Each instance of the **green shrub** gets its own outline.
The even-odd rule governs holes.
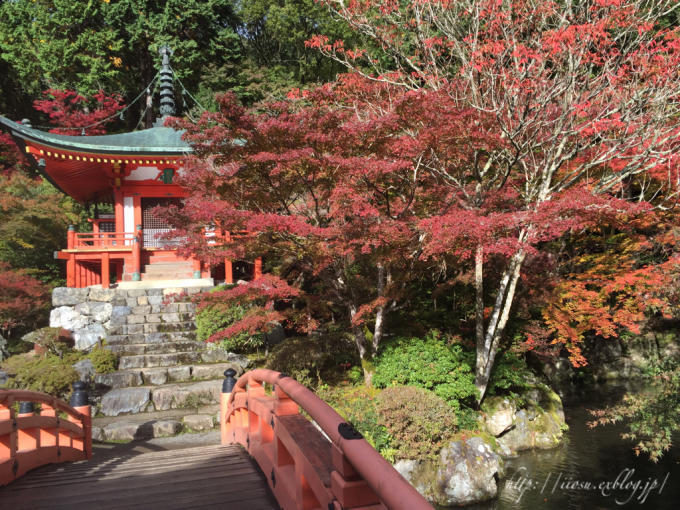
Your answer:
[[[242,319],[249,309],[242,305],[229,305],[221,303],[217,303],[202,308],[198,310],[196,315],[197,335],[198,340],[205,341],[215,334],[227,328],[237,321]],[[253,352],[264,344],[264,334],[260,334],[252,335],[246,332],[242,332],[220,341],[220,347],[231,352],[239,352],[244,353]]]
[[[348,386],[330,387],[322,384],[317,390],[317,395],[337,411],[343,418],[354,426],[374,448],[378,451],[388,460],[392,462],[396,459],[397,449],[393,447],[393,442],[387,429],[381,422],[380,416],[377,410],[377,400],[380,390],[363,386]]]
[[[94,369],[97,373],[102,374],[111,373],[117,371],[118,359],[117,355],[105,347],[98,344],[91,351],[87,356],[91,361]]]
[[[487,391],[488,395],[508,395],[515,398],[521,398],[521,393],[526,391],[531,387],[535,377],[528,368],[524,360],[512,353],[506,352],[497,355]]]
[[[285,373],[299,382],[310,387],[315,387],[322,381],[331,382],[347,375],[351,376],[357,372],[350,369],[350,374],[341,373],[340,368],[341,364],[351,363],[358,364],[358,358],[355,353],[356,349],[352,342],[342,335],[329,335],[314,337],[305,337],[289,338],[273,348],[266,365],[267,368]]]
[[[422,459],[435,457],[455,432],[457,423],[456,416],[452,408],[444,400],[433,393],[424,389],[411,386],[393,386],[382,391],[377,398],[378,423],[384,426],[391,439],[391,443],[396,446],[397,458],[408,459]]]
[[[386,345],[383,350],[376,358],[373,384],[380,388],[397,385],[419,387],[431,391],[443,399],[457,411],[466,406],[473,406],[478,393],[474,383],[474,374],[472,368],[474,361],[474,354],[464,351],[460,345],[447,345],[437,332],[433,332],[424,338],[399,338]]]
[[[60,357],[49,353],[44,357],[36,357],[29,354],[25,354],[9,357],[2,366],[11,375],[7,386],[11,388],[39,391],[64,399],[70,392],[72,383],[79,380],[79,375],[71,365],[78,360],[79,355],[71,353]]]

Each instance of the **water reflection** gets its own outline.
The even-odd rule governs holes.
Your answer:
[[[620,439],[621,427],[609,426],[589,429],[585,423],[590,419],[587,409],[615,399],[621,393],[608,390],[607,394],[596,395],[590,394],[589,404],[583,399],[571,399],[565,410],[566,418],[570,428],[565,442],[561,447],[551,450],[524,452],[518,458],[505,461],[506,475],[501,483],[499,498],[495,502],[467,507],[476,510],[592,509],[635,508],[667,510],[680,508],[680,449],[676,447],[669,451],[656,465],[643,457],[635,457],[630,443]]]

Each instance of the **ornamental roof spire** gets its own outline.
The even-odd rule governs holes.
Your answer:
[[[155,124],[157,126],[162,126],[166,118],[175,115],[176,111],[174,99],[174,85],[173,72],[170,66],[170,56],[174,53],[168,44],[164,44],[159,48],[159,52],[162,57],[162,65],[160,71],[160,106],[159,111],[160,115]]]

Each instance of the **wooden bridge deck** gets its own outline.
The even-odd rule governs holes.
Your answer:
[[[279,507],[272,495],[262,474],[247,452],[241,446],[202,446],[177,450],[168,450],[145,453],[127,453],[108,455],[96,455],[88,461],[50,465],[34,470],[12,484],[0,489],[0,508],[16,510],[55,509],[164,509],[215,508],[241,510],[277,510]]]

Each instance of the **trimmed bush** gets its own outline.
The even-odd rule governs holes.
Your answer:
[[[393,441],[386,427],[382,423],[381,418],[377,410],[377,403],[380,390],[363,386],[348,386],[330,387],[323,385],[316,390],[318,395],[333,408],[346,420],[354,426],[375,449],[390,462],[396,461],[398,451],[392,445]]]
[[[43,392],[63,399],[71,392],[71,385],[79,379],[79,375],[71,365],[80,357],[76,354],[68,354],[61,357],[49,354],[44,357],[38,357],[28,354],[9,357],[2,365],[11,377],[6,387],[20,389],[25,389]]]
[[[433,332],[424,338],[399,338],[385,346],[383,350],[376,358],[373,383],[376,387],[403,386],[414,386],[431,391],[443,399],[457,411],[464,406],[473,406],[477,395],[472,367],[474,363],[474,354],[464,351],[460,345],[447,345],[437,332]]]
[[[397,459],[419,459],[434,458],[456,430],[457,422],[453,409],[444,400],[433,393],[424,389],[411,386],[393,386],[382,391],[377,398],[378,423],[384,426],[391,439],[391,444],[395,446]]]

